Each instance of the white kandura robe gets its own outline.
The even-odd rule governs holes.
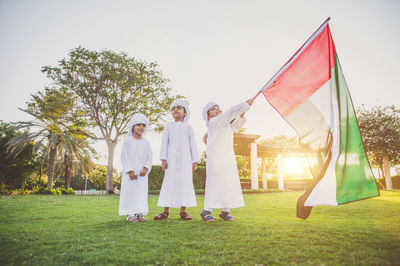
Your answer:
[[[208,131],[207,144],[207,163],[206,170],[207,174],[205,192],[204,209],[221,208],[234,208],[243,207],[244,203],[237,166],[233,146],[233,132],[237,132],[246,120],[239,117],[250,108],[249,103],[245,102],[231,108],[215,117],[210,119],[207,126]],[[230,122],[234,119],[236,119],[231,125]]]
[[[129,135],[128,138],[124,141],[121,154],[121,159],[123,170],[121,185],[119,208],[119,216],[127,215],[140,214],[147,215],[148,211],[148,174],[150,173],[152,165],[152,150],[149,142],[145,139],[136,139]],[[138,176],[136,179],[130,180],[128,172],[133,170]],[[140,176],[140,172],[145,166],[149,170],[145,176]]]
[[[169,207],[176,208],[197,206],[192,176],[192,164],[195,162],[199,162],[199,156],[193,129],[187,122],[177,122],[173,121],[166,124],[163,134],[162,139],[160,155],[160,160],[166,160],[168,164],[163,181],[157,205],[161,207]]]

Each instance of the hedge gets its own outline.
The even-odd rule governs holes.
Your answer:
[[[398,176],[393,176],[391,177],[392,181],[392,185],[393,189],[400,189],[400,175],[396,175]],[[384,179],[382,178],[381,178],[377,180],[378,189],[386,189],[386,184]]]
[[[149,175],[149,190],[160,190],[161,188],[164,176],[164,170],[163,172],[160,165],[153,165],[151,171]],[[193,173],[193,182],[195,190],[200,189],[205,189],[206,169],[204,166],[198,166],[198,167]]]

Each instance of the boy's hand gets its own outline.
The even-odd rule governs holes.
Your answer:
[[[192,165],[192,171],[195,171],[197,168],[197,162],[194,162]]]
[[[203,141],[205,145],[207,145],[207,141],[208,133],[206,133],[203,137]]]
[[[168,169],[168,164],[166,160],[162,160],[161,167],[164,172],[166,169]]]
[[[253,104],[254,100],[251,98],[252,99],[248,99],[246,102],[251,106]]]
[[[131,180],[136,179],[137,178],[137,174],[133,171],[129,171],[128,173]]]
[[[145,166],[140,172],[140,176],[145,176],[147,174],[148,170]]]

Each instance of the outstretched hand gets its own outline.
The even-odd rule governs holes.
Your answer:
[[[250,100],[249,98],[246,102],[251,106],[253,104],[254,100],[252,97]]]

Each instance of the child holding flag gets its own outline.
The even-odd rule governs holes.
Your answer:
[[[219,106],[213,102],[208,103],[203,109],[203,117],[206,121],[207,125],[207,168],[206,166],[207,175],[205,191],[204,208],[201,215],[204,221],[215,221],[212,215],[213,208],[221,208],[220,218],[226,221],[233,221],[234,219],[230,214],[230,208],[244,207],[244,203],[233,146],[233,131],[236,131],[238,126],[243,126],[243,114],[248,111],[254,100],[250,99],[245,102],[232,107],[225,112],[222,112]]]
[[[192,216],[186,212],[186,207],[193,207],[197,205],[192,178],[192,173],[196,168],[199,161],[199,157],[194,133],[192,128],[188,123],[190,115],[187,103],[181,99],[177,99],[172,103],[170,108],[174,121],[168,122],[165,127],[162,138],[160,157],[162,162],[161,167],[165,174],[160,193],[157,205],[164,208],[164,211],[153,218],[157,220],[167,219],[169,215],[169,208],[180,208],[180,217],[185,220],[192,220]]]

